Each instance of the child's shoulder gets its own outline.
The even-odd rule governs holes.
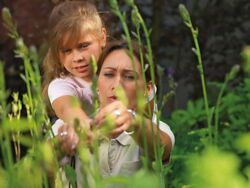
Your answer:
[[[75,85],[76,83],[76,81],[70,76],[62,76],[64,77],[60,77],[56,78],[50,82],[50,85],[59,84],[71,84]]]
[[[80,78],[79,78],[72,76],[62,76],[64,77],[60,77],[56,78],[50,82],[49,87],[54,87],[65,86],[77,88],[89,88],[91,87],[91,83],[89,83]]]

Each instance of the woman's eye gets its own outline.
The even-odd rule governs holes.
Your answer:
[[[113,77],[114,74],[112,73],[104,73],[104,76],[109,78]]]
[[[135,80],[135,76],[133,75],[124,75],[124,78],[127,80]]]

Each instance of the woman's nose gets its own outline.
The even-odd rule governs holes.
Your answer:
[[[121,76],[116,76],[114,80],[112,85],[112,89],[115,89],[122,85],[122,81],[120,77]]]

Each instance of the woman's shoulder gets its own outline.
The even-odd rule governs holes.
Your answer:
[[[173,147],[175,142],[175,137],[170,127],[168,126],[170,125],[168,125],[164,122],[160,120],[159,121],[159,129],[165,133],[170,137],[172,144]]]

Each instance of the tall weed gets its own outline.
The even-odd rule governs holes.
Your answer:
[[[249,75],[250,55],[249,47],[242,54],[245,60],[243,66],[245,77],[239,85],[235,86],[230,85],[239,70],[239,66],[235,66],[226,76],[224,83],[216,83],[211,86],[218,88],[217,98],[213,104],[210,100],[210,93],[208,93],[202,65],[202,58],[198,42],[198,29],[194,29],[188,12],[182,4],[180,8],[186,25],[190,28],[195,46],[193,50],[197,57],[203,91],[203,98],[197,100],[189,101],[186,109],[173,112],[168,122],[175,133],[176,139],[176,145],[173,151],[170,165],[166,166],[160,160],[162,153],[159,143],[159,138],[154,139],[155,148],[154,153],[157,160],[151,164],[153,171],[149,170],[149,158],[146,151],[143,158],[144,162],[144,168],[131,177],[110,177],[105,179],[101,178],[98,162],[97,139],[93,143],[93,151],[94,155],[90,155],[88,147],[80,147],[77,152],[82,163],[83,185],[87,187],[108,187],[112,186],[133,187],[206,187],[236,187],[243,188],[250,186],[250,169],[249,165],[250,159],[250,141],[249,137],[250,123],[250,79]],[[17,28],[7,8],[3,8],[2,16],[10,37],[17,43],[15,53],[17,57],[22,59],[25,71],[20,77],[25,81],[27,93],[22,94],[6,92],[4,74],[2,61],[0,65],[0,145],[2,156],[0,160],[0,187],[61,187],[65,184],[61,175],[62,171],[57,158],[60,154],[57,150],[57,144],[56,139],[47,139],[50,132],[50,122],[41,98],[41,78],[39,69],[41,61],[34,47],[27,47],[17,32]],[[115,0],[109,0],[113,12],[121,21],[124,32],[123,38],[130,43],[133,35],[141,44],[144,35],[148,52],[147,57],[150,63],[151,74],[154,79],[152,64],[154,63],[150,40],[150,31],[147,27],[134,1],[126,1],[131,13],[132,22],[136,31],[131,33],[126,23],[129,15],[119,9],[119,3]],[[77,178],[74,169],[67,165],[64,169],[74,188]],[[96,136],[107,134],[112,127],[108,122],[104,129],[94,131]],[[82,140],[86,139],[86,134],[77,128],[77,121],[76,128]],[[163,97],[163,105],[174,92],[174,90]],[[9,96],[13,96],[13,101],[8,105],[6,101]],[[27,152],[21,157],[23,147],[27,147]],[[25,116],[21,116],[20,109],[25,109]],[[158,121],[161,115],[161,109],[157,114]],[[154,102],[159,102],[156,97]]]
[[[176,138],[176,143],[172,160],[172,169],[169,174],[170,178],[174,179],[170,187],[242,187],[248,187],[250,182],[249,175],[249,148],[245,146],[249,144],[250,116],[247,115],[250,109],[249,92],[250,87],[248,69],[250,63],[249,58],[249,51],[247,47],[243,53],[244,60],[243,69],[246,73],[242,81],[237,85],[232,85],[229,83],[235,79],[240,68],[240,66],[236,64],[226,76],[223,83],[214,82],[208,86],[217,87],[218,92],[215,100],[210,97],[211,93],[207,93],[203,95],[203,99],[189,101],[185,110],[177,110],[172,113],[170,121],[175,133]],[[189,14],[184,5],[180,5],[180,10],[185,23],[190,29],[193,35],[196,48],[194,51],[198,59],[199,64],[201,61],[201,55],[197,49],[198,39],[198,30],[193,28]],[[207,84],[202,81],[203,70],[199,69],[201,76],[201,81],[204,85],[203,92],[207,91]],[[174,178],[177,173],[179,178]]]

